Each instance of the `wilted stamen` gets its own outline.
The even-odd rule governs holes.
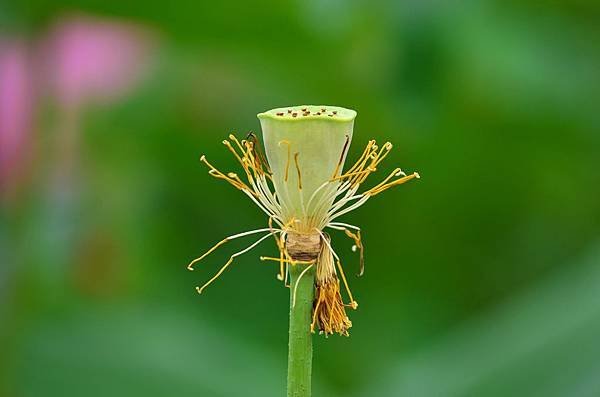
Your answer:
[[[338,256],[333,249],[329,240],[328,236],[325,236],[322,232],[317,229],[323,241],[333,257],[336,259],[336,263],[340,272],[343,281],[347,292],[350,299],[350,306],[355,310],[358,305],[354,300],[346,279],[340,260]],[[335,274],[335,269],[334,272]]]
[[[352,233],[349,229],[344,229],[345,234],[349,237],[353,239],[355,244],[352,248],[353,251],[359,250],[359,270],[358,277],[362,276],[364,273],[364,247],[362,243],[361,233],[359,229],[356,234]]]
[[[345,312],[345,306],[340,295],[339,282],[336,275],[333,254],[331,247],[328,241],[328,237],[319,232],[324,243],[317,262],[316,279],[316,294],[313,306],[313,316],[311,326],[311,331],[314,332],[317,324],[322,334],[323,333],[327,336],[336,332],[342,335],[348,336],[348,330],[352,325]]]

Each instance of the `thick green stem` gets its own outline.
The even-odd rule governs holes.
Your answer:
[[[314,290],[314,266],[307,270],[306,265],[295,264],[289,268],[291,278],[290,295],[289,353],[288,358],[287,397],[311,397],[312,346],[312,337],[310,328]]]

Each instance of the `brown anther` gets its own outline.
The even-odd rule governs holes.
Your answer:
[[[293,110],[289,109],[287,111],[288,115],[290,113],[292,113],[292,111]]]
[[[316,112],[315,115],[321,115],[321,112]]]
[[[333,117],[333,114],[330,114],[327,116],[332,117]]]
[[[295,111],[293,114],[292,112],[292,117],[297,117],[297,113]]]
[[[322,108],[321,111],[322,112],[326,112],[326,108]]]
[[[332,112],[334,115],[337,114],[337,111],[332,111]]]
[[[307,108],[303,108],[301,109],[303,112],[307,112]]]
[[[285,114],[281,112],[280,112],[275,114],[278,116],[282,116]]]

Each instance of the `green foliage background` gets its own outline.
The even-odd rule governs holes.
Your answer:
[[[360,308],[352,314],[352,337],[315,338],[314,396],[596,396],[600,394],[600,294],[600,112],[600,6],[584,1],[387,2],[383,1],[199,2],[35,0],[0,4],[1,31],[32,39],[42,37],[60,16],[83,13],[139,24],[152,30],[157,43],[149,75],[130,95],[109,105],[87,106],[84,112],[76,170],[68,186],[53,183],[49,175],[54,163],[56,106],[47,98],[36,121],[35,140],[38,151],[31,177],[15,199],[3,203],[0,230],[0,394],[8,396],[281,396],[285,387],[288,291],[276,279],[276,266],[257,259],[276,252],[271,241],[243,257],[200,297],[193,288],[210,277],[243,242],[224,247],[190,274],[186,263],[225,236],[266,225],[266,218],[243,194],[208,176],[198,159],[202,153],[225,170],[236,166],[220,141],[231,132],[258,131],[257,113],[273,107],[307,103],[340,105],[358,110],[351,157],[357,156],[370,138],[396,144],[385,165],[419,171],[423,178],[379,196],[343,220],[363,227],[366,250],[366,276],[349,280]],[[351,274],[359,266],[348,241],[340,236],[334,240]]]

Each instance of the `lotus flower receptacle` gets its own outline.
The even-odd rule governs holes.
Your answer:
[[[320,186],[342,171],[347,149],[351,142],[356,112],[342,107],[305,105],[273,109],[258,115],[261,125],[267,160],[272,172],[274,188],[278,194],[284,220],[298,220],[292,227],[302,232],[310,232],[315,225],[314,220],[319,218],[329,207],[334,198],[330,197],[323,203],[321,198],[330,194],[340,182],[333,183],[323,188],[313,196]]]

